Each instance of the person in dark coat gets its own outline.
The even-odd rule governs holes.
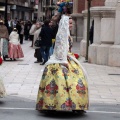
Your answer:
[[[21,26],[20,21],[17,21],[16,28],[18,30],[19,38],[20,38]]]
[[[32,22],[28,21],[25,23],[24,30],[25,40],[28,40],[29,36],[29,32],[32,24],[30,23]]]
[[[94,31],[94,19],[92,22],[92,25],[90,29],[89,38],[91,45],[93,43]]]
[[[49,56],[51,56],[52,55],[54,50],[55,40],[58,29],[58,25],[56,21],[55,20],[51,20],[49,24],[49,25],[51,28],[53,32],[52,43],[52,45],[49,52]]]
[[[49,50],[52,45],[52,42],[53,32],[49,25],[50,21],[50,19],[49,21],[48,19],[44,21],[44,25],[41,30],[40,34],[41,40],[42,40],[40,49],[42,57],[44,60],[44,62],[40,65],[44,65],[48,60],[49,54]]]

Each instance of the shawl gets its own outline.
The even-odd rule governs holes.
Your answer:
[[[50,58],[46,63],[46,65],[56,63],[68,63],[67,60],[67,55],[69,50],[69,46],[68,37],[70,36],[69,25],[69,16],[65,15],[64,14],[61,18],[60,23],[59,21],[59,26],[58,31],[56,37],[55,45],[53,55],[52,54]]]
[[[8,31],[6,26],[4,25],[0,25],[0,38],[4,38],[8,39],[9,37]]]

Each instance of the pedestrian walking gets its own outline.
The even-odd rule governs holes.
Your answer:
[[[24,32],[25,40],[28,40],[29,38],[29,33],[31,26],[31,22],[30,21],[26,21],[24,28]]]
[[[0,48],[1,54],[4,60],[6,60],[6,59],[8,56],[8,43],[9,35],[7,27],[4,25],[4,21],[2,20],[0,20]]]
[[[13,23],[10,17],[8,19],[8,28],[9,34],[12,32],[13,28]]]
[[[20,36],[20,44],[23,44],[24,30],[24,21],[21,21],[20,23],[21,27]]]
[[[55,45],[53,54],[50,58],[46,63],[45,65],[46,65],[43,71],[42,77],[40,83],[38,91],[37,100],[36,109],[42,111],[67,111],[80,112],[84,113],[84,110],[88,110],[89,105],[89,101],[88,86],[86,73],[81,65],[78,60],[74,57],[72,53],[69,53],[69,45],[68,38],[70,34],[69,28],[70,24],[71,24],[69,20],[71,8],[67,5],[66,8],[65,14],[63,14],[59,23],[59,27],[58,30],[56,37]]]
[[[49,24],[49,25],[51,28],[53,32],[52,41],[52,46],[50,48],[49,52],[49,56],[51,56],[53,54],[55,42],[56,35],[58,30],[58,26],[57,22],[53,19],[52,19]]]
[[[41,52],[40,51],[40,47],[37,47],[34,45],[35,41],[39,39],[39,35],[41,31],[41,29],[42,23],[38,22],[36,24],[36,31],[34,32],[34,36],[33,47],[35,50],[35,51],[34,55],[37,59],[38,60],[33,63],[38,63],[43,61],[42,58]]]
[[[19,40],[19,36],[17,32],[17,30],[18,29],[14,28],[9,37],[9,48],[8,57],[12,60],[16,60],[18,58],[23,58],[24,56],[21,46]]]
[[[31,28],[29,32],[30,36],[30,40],[32,41],[31,47],[33,47],[34,32],[36,31],[36,20],[33,20]]]
[[[44,65],[48,60],[49,56],[49,52],[50,48],[52,45],[52,40],[53,32],[49,25],[50,21],[51,20],[46,19],[44,22],[44,26],[42,28],[39,36],[41,37],[41,45],[40,49],[42,57],[44,60],[42,64],[40,65]]]
[[[19,36],[20,39],[21,26],[20,21],[17,21],[16,27],[15,28],[17,29]]]

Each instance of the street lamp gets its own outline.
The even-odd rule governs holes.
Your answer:
[[[6,27],[8,27],[7,18],[7,10],[8,0],[5,0],[5,23]]]
[[[87,38],[86,51],[86,62],[88,62],[88,54],[89,42],[89,38],[90,34],[89,36],[90,26],[90,13],[91,1],[93,0],[86,0],[88,1],[87,4],[88,8],[87,21]]]

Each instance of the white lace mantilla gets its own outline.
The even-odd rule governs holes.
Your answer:
[[[68,37],[70,35],[69,28],[69,16],[63,15],[59,23],[59,28],[56,36],[56,40],[54,49],[54,53],[53,54],[50,58],[46,64],[46,65],[56,63],[67,63],[67,55],[69,50],[69,46]]]

